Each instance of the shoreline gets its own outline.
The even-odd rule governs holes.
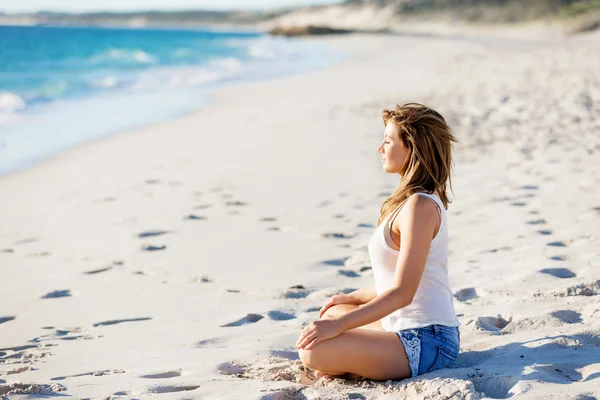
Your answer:
[[[21,119],[0,127],[0,138],[10,147],[15,140],[17,144],[6,156],[5,164],[0,164],[0,177],[36,164],[41,160],[103,137],[108,137],[182,117],[200,110],[213,102],[212,93],[220,89],[297,75],[325,68],[342,60],[342,55],[324,47],[321,42],[313,41],[310,49],[305,45],[308,41],[295,40],[291,43],[264,41],[269,39],[267,35],[255,37],[256,43],[249,42],[248,46],[266,47],[266,51],[277,52],[287,52],[296,57],[302,56],[305,61],[299,65],[285,60],[262,73],[258,69],[264,61],[260,56],[236,59],[241,65],[238,72],[232,73],[224,66],[211,66],[210,61],[196,66],[182,65],[159,66],[152,70],[139,72],[139,76],[164,73],[166,67],[171,77],[176,79],[178,74],[185,78],[189,68],[198,68],[197,74],[217,74],[216,80],[189,87],[154,87],[148,91],[131,89],[140,77],[128,83],[116,72],[107,76],[117,81],[115,87],[107,90],[97,89],[56,98],[47,104],[28,103],[25,111],[20,113],[14,112],[14,117]],[[77,126],[85,126],[85,134],[77,136],[76,127],[70,129],[69,114],[73,112],[79,116],[86,115],[89,120],[79,117]],[[61,132],[56,142],[36,136],[36,132],[48,129],[52,132],[66,129],[69,133]],[[115,113],[114,104],[133,110],[130,117]],[[49,141],[45,146],[37,144],[26,148],[22,141],[40,142]],[[158,112],[144,117],[139,117],[153,108],[159,108]],[[6,93],[22,100],[18,95],[7,89]],[[24,155],[16,157],[19,151]],[[57,26],[53,28],[62,29],[66,28]],[[167,106],[160,106],[165,101]],[[235,34],[239,32],[225,32]]]
[[[301,74],[211,91],[215,104],[182,117],[95,141],[0,180],[0,263],[5,301],[0,312],[1,346],[14,363],[0,363],[2,384],[15,389],[18,381],[75,397],[179,397],[183,395],[206,398],[258,399],[292,396],[331,398],[361,395],[367,398],[404,397],[452,398],[457,393],[465,399],[516,397],[558,399],[576,395],[598,396],[600,286],[598,239],[600,167],[597,154],[600,150],[600,82],[592,72],[594,40],[584,38],[538,43],[492,38],[483,42],[383,35],[352,35],[345,37],[309,39],[327,43],[348,55],[341,63]],[[454,191],[448,213],[451,252],[449,275],[461,328],[461,354],[452,368],[397,382],[322,381],[305,386],[294,345],[301,327],[315,319],[315,312],[331,294],[373,284],[366,245],[374,229],[381,203],[397,185],[397,177],[383,174],[376,149],[383,133],[380,111],[406,101],[419,101],[433,106],[448,120],[460,142],[455,148]]]

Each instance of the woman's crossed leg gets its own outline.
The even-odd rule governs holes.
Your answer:
[[[402,343],[395,333],[381,330],[381,324],[377,322],[359,328],[348,330],[336,337],[321,342],[309,350],[299,349],[299,356],[305,366],[317,371],[317,376],[330,375],[343,375],[348,373],[375,380],[397,380],[411,376],[410,366]],[[355,305],[344,304],[334,306],[328,309],[322,318],[333,318],[357,308]]]

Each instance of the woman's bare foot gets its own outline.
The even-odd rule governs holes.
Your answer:
[[[315,377],[320,378],[328,375],[326,374],[325,373],[321,371],[315,370],[314,375],[315,373]]]

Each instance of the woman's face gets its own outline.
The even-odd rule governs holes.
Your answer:
[[[384,138],[377,150],[382,156],[382,162],[383,170],[388,173],[400,173],[405,160],[408,154],[408,149],[404,144],[400,138],[398,128],[391,122],[386,125],[384,132]]]

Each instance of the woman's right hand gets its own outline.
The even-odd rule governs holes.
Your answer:
[[[340,294],[332,296],[331,296],[325,305],[320,309],[319,318],[321,318],[328,308],[338,304],[357,304],[356,300],[352,297],[347,294]]]

